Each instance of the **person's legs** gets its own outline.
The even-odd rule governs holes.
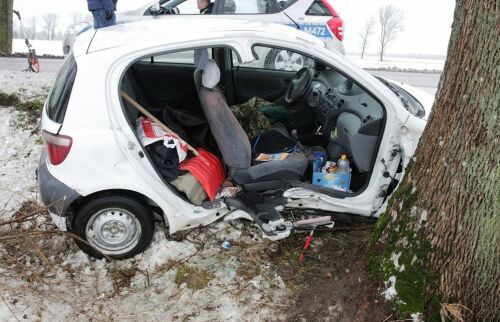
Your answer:
[[[103,27],[102,23],[105,18],[105,14],[104,10],[103,10],[97,9],[99,10],[93,10],[92,13],[94,20],[94,29],[98,29]]]
[[[108,20],[105,21],[107,21],[107,25],[105,26],[111,26],[116,25],[116,15],[114,11],[112,17],[112,18]]]
[[[97,29],[106,27],[111,26],[116,24],[116,17],[114,11],[111,19],[106,19],[106,13],[104,9],[99,9],[97,10],[93,10],[92,12],[94,19],[94,29]]]

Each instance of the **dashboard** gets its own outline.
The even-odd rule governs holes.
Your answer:
[[[316,71],[312,83],[312,89],[310,93],[306,98],[307,104],[314,109],[320,121],[324,122],[329,110],[336,109],[346,108],[355,110],[367,120],[383,118],[383,108],[374,98],[350,80],[335,70],[329,69],[328,70]]]

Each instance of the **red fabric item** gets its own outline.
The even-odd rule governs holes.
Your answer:
[[[200,183],[204,189],[211,201],[214,201],[216,195],[225,178],[225,172],[222,164],[216,156],[209,152],[203,149],[198,149],[199,155],[186,160],[181,163],[179,168],[182,170],[189,171]]]

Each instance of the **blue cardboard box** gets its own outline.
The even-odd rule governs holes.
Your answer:
[[[315,185],[346,192],[350,191],[349,190],[350,184],[351,174],[326,173],[318,172],[314,172],[313,177],[312,184]]]

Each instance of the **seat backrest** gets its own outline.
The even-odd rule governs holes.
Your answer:
[[[250,167],[251,161],[251,148],[249,140],[243,129],[229,108],[222,92],[217,85],[218,82],[217,77],[218,68],[214,60],[209,60],[205,65],[203,70],[197,69],[194,74],[194,79],[198,92],[200,101],[204,112],[210,126],[211,131],[221,152],[224,162],[231,170],[246,169]]]

